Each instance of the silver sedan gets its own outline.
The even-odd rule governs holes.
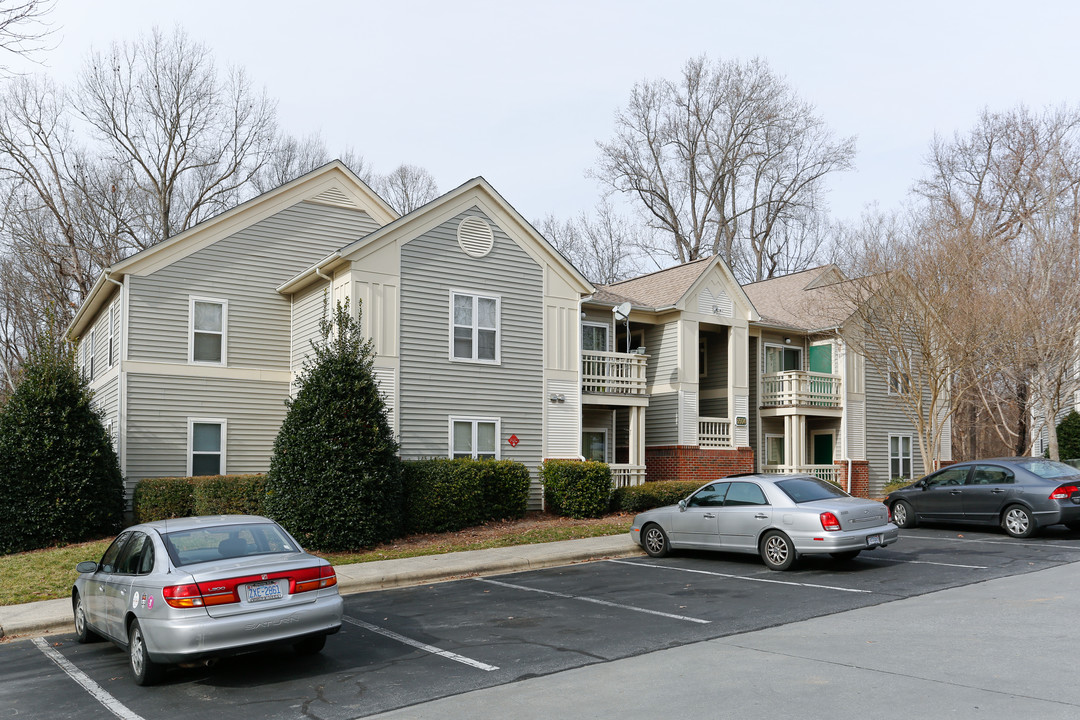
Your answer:
[[[850,496],[835,485],[807,475],[752,475],[716,480],[705,485],[676,505],[650,510],[635,516],[630,535],[652,557],[663,557],[672,549],[700,549],[759,554],[768,568],[775,570],[788,570],[800,555],[827,554],[839,560],[853,560],[860,552],[886,546],[898,540],[899,529],[890,522],[887,509],[882,503]]]
[[[133,679],[141,686],[158,680],[165,664],[184,663],[255,650],[271,644],[289,643],[301,654],[315,654],[324,647],[326,636],[340,630],[343,611],[335,570],[327,561],[304,552],[295,539],[273,521],[260,516],[231,516],[183,518],[137,525],[122,531],[99,560],[78,563],[79,576],[72,590],[72,604],[78,641],[85,642],[100,636],[127,650]]]

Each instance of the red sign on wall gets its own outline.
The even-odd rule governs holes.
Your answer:
[[[518,437],[514,433],[508,438],[508,442],[512,447],[516,447],[520,441]]]

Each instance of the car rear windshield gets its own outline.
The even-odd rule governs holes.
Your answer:
[[[838,497],[848,497],[847,493],[831,483],[812,477],[799,477],[779,481],[775,483],[794,503],[803,503]]]
[[[165,533],[163,539],[174,565],[181,566],[248,556],[296,552],[300,550],[278,525],[271,523],[243,524],[203,527]]]
[[[1060,462],[1043,459],[1034,459],[1019,461],[1018,463],[1022,468],[1044,479],[1057,479],[1067,477],[1080,476],[1080,470]]]

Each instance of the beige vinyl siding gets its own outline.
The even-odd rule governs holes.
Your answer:
[[[676,322],[655,326],[646,326],[645,331],[646,352],[649,357],[647,364],[647,381],[649,385],[664,385],[679,382],[678,367],[678,326]]]
[[[135,374],[127,376],[127,442],[126,446],[128,487],[130,493],[138,479],[146,477],[184,476],[187,468],[188,417],[227,419],[226,470],[229,474],[263,472],[268,470],[273,443],[285,415],[284,401],[288,393],[287,383]]]
[[[645,442],[646,446],[661,446],[678,444],[679,438],[678,412],[680,396],[678,392],[652,395],[646,414]]]
[[[294,375],[301,372],[304,358],[311,354],[311,342],[320,339],[321,335],[320,325],[325,312],[329,312],[328,301],[329,281],[322,281],[306,288],[293,296],[292,304],[291,365]]]
[[[501,418],[499,445],[501,458],[523,462],[535,475],[542,458],[543,373],[543,269],[476,207],[405,243],[401,249],[399,432],[402,458],[447,457],[449,453],[449,416]],[[499,365],[450,361],[450,290],[500,297]],[[459,248],[456,235],[461,218],[469,215],[487,218],[495,235],[492,251],[481,259],[468,256]],[[540,489],[535,481],[530,505],[539,507]],[[506,441],[513,434],[521,441],[515,449]]]
[[[191,296],[227,300],[227,366],[252,367],[288,370],[290,366],[290,298],[277,293],[275,288],[335,250],[377,228],[377,224],[365,213],[349,209],[300,202],[146,276],[130,276],[129,323],[129,359],[181,363],[188,363],[189,302]]]

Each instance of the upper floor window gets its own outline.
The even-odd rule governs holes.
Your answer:
[[[451,458],[499,459],[498,439],[500,422],[498,418],[451,418],[450,419],[451,431]]]
[[[765,345],[765,373],[774,373],[790,371],[797,371],[802,369],[801,356],[801,348],[776,345]]]
[[[584,351],[594,351],[605,352],[609,350],[608,338],[609,336],[609,328],[605,325],[596,323],[582,322],[582,342],[581,349]]]
[[[201,298],[190,298],[190,331],[189,344],[190,362],[225,365],[226,352],[227,301]]]
[[[453,291],[451,296],[452,331],[451,346],[451,359],[458,360],[491,363],[498,363],[500,359],[499,338],[500,298],[493,296],[483,296]]]
[[[95,373],[95,356],[96,334],[96,330],[91,330],[85,350],[84,359],[84,371],[88,380],[93,381]]]
[[[910,360],[910,353],[900,350],[894,350],[889,353],[888,372],[888,395],[902,395],[910,392],[911,386],[909,370]]]

